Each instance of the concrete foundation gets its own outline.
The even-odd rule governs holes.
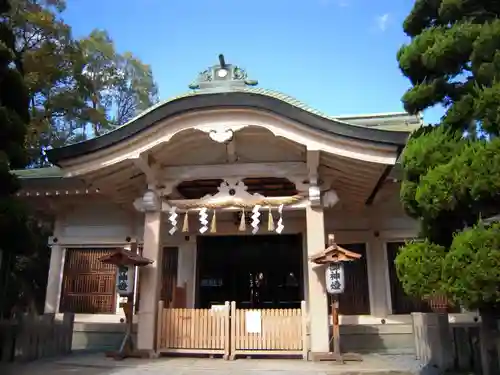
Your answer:
[[[415,354],[412,326],[410,324],[392,325],[380,325],[347,325],[341,326],[341,345],[344,352],[354,352],[366,354]],[[73,338],[73,350],[98,351],[105,351],[118,349],[125,332],[125,325],[117,323],[75,323]]]

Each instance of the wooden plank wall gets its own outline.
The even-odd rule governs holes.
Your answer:
[[[174,291],[177,286],[178,262],[178,251],[179,251],[177,247],[166,247],[163,249],[162,266],[162,279],[160,298],[164,302],[165,306],[169,307],[173,307],[174,297]]]
[[[361,243],[359,244],[353,244],[339,245],[342,247],[362,255],[361,259],[351,262],[347,262],[344,264],[345,270],[345,291],[339,297],[339,312],[343,315],[370,315],[369,285],[367,268],[366,245],[367,244]],[[331,306],[331,302],[332,296],[328,294],[328,309],[330,312]]]
[[[178,267],[178,247],[164,247],[162,257],[161,280],[161,286],[160,299],[164,302],[166,307],[174,307],[174,297],[176,294]],[[140,307],[140,267],[137,285],[137,289],[135,311],[138,312]],[[142,256],[143,247],[139,246],[138,251]],[[182,293],[182,290],[177,292]],[[181,294],[180,298],[182,298]]]

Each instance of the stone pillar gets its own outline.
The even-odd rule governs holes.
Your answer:
[[[324,267],[308,262],[308,303],[310,342],[310,349],[312,356],[316,353],[325,353],[329,352],[329,330],[327,296],[325,285],[325,271]],[[322,208],[318,208],[306,207],[307,243],[307,252],[308,256],[318,252],[324,250],[326,242],[325,235],[324,214]]]
[[[45,300],[44,313],[49,314],[59,312],[59,308],[62,288],[62,282],[64,270],[65,249],[61,245],[53,244],[51,247],[51,253],[47,285]],[[61,225],[61,220],[57,219],[55,223],[54,232],[54,238],[58,238],[60,240],[59,236],[62,234]]]
[[[445,372],[453,367],[453,349],[451,344],[452,340],[449,322],[448,314],[432,313],[412,313],[413,328],[413,332],[415,343],[416,358],[426,365],[433,367],[437,367],[441,372]]]
[[[151,352],[155,350],[157,309],[160,295],[161,271],[162,258],[161,245],[161,222],[162,214],[160,210],[156,212],[145,212],[145,218],[144,233],[143,256],[153,260],[153,264],[146,266],[140,268],[139,282],[140,288],[140,297],[138,317],[138,326],[137,343],[138,349]]]

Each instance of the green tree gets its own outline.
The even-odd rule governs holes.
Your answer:
[[[425,127],[413,135],[403,153],[402,160],[404,174],[401,190],[401,199],[406,212],[420,222],[424,243],[408,243],[400,252],[396,260],[399,277],[407,293],[427,298],[438,293],[447,295],[452,301],[469,309],[478,309],[482,318],[483,363],[485,375],[496,372],[494,334],[500,305],[498,262],[500,255],[498,226],[481,225],[481,219],[500,212],[500,76],[500,3],[496,1],[442,0],[417,0],[403,24],[405,33],[411,38],[411,42],[400,49],[397,56],[401,70],[413,86],[402,96],[405,109],[411,113],[417,113],[438,104],[445,106],[446,112],[438,125]],[[432,270],[432,275],[424,270]]]
[[[29,95],[19,68],[20,64],[16,59],[14,51],[16,39],[6,17],[11,5],[5,0],[0,0],[0,7],[0,140],[0,229],[2,261],[2,289],[5,290],[6,281],[16,255],[22,251],[31,238],[30,233],[26,225],[26,213],[21,203],[16,199],[15,194],[19,187],[18,179],[11,173],[11,168],[23,168],[27,160],[25,150],[25,138],[29,121]]]
[[[129,51],[117,56],[117,66],[120,73],[115,85],[114,92],[114,100],[116,104],[116,109],[111,121],[114,126],[119,126],[124,124],[129,121],[141,112],[147,109],[158,102],[158,89],[153,78],[151,67],[143,63]]]
[[[87,105],[84,111],[85,115],[82,121],[91,124],[93,132],[90,136],[100,135],[118,126],[122,125],[131,119],[141,111],[155,104],[158,100],[158,92],[150,66],[144,64],[130,52],[120,54],[116,51],[113,42],[108,33],[102,30],[94,30],[88,37],[78,41],[83,55],[84,66],[82,74],[82,87]]]
[[[8,19],[16,38],[15,56],[29,89],[31,118],[26,145],[32,151],[32,166],[43,166],[47,164],[42,151],[49,147],[58,147],[102,134],[126,122],[142,110],[146,109],[157,101],[157,88],[153,80],[151,68],[143,63],[130,52],[120,54],[116,51],[112,40],[105,31],[94,30],[88,37],[76,41],[71,34],[71,28],[62,18],[66,5],[66,0],[12,0],[13,7],[9,13]]]
[[[106,32],[94,32],[82,40],[75,40],[71,34],[71,27],[63,21],[66,0],[11,0],[11,8],[2,15],[3,26],[9,29],[8,36],[11,66],[15,66],[26,84],[29,110],[25,121],[29,121],[23,143],[29,151],[28,167],[38,167],[48,165],[43,151],[50,147],[58,147],[100,134],[126,122],[138,112],[148,107],[157,100],[157,90],[152,77],[151,69],[130,53],[118,54]],[[47,238],[50,234],[53,218],[32,210],[27,210],[10,194],[8,203],[9,213],[4,207],[2,197],[0,203],[0,234],[6,233],[18,239],[14,242],[2,240],[1,251],[6,257],[2,266],[3,276],[0,281],[0,309],[9,314],[12,308],[42,312],[43,306],[50,254],[47,244]],[[2,134],[14,129],[0,122],[0,152],[4,141],[10,138]],[[25,163],[13,161],[1,165],[17,169],[24,167]],[[12,193],[18,188],[18,181],[9,172],[8,177],[12,179]],[[4,183],[0,172],[0,198],[3,188],[7,189],[10,185]],[[108,75],[90,74],[94,72],[106,71]]]
[[[20,65],[29,91],[31,120],[27,136],[27,147],[31,150],[34,164],[39,166],[44,164],[44,160],[40,151],[50,146],[58,147],[66,144],[80,126],[76,121],[80,116],[83,105],[76,78],[82,67],[82,62],[77,44],[71,37],[71,28],[60,17],[65,8],[65,0],[12,0],[13,5],[9,15],[10,24],[16,38],[15,56]]]
[[[49,145],[61,145],[67,143],[68,131],[74,123],[73,115],[79,108],[75,101],[75,86],[74,72],[82,70],[75,63],[78,52],[76,44],[71,38],[70,29],[58,16],[64,8],[64,0],[11,0],[10,10],[3,15],[2,19],[11,31],[15,42],[10,46],[14,65],[23,77],[29,99],[29,120],[24,144],[29,151],[28,166],[39,166],[44,164],[40,151]],[[1,229],[9,234],[10,241],[3,241],[2,248],[5,257],[2,267],[2,277],[0,283],[0,300],[2,313],[8,315],[17,310],[37,312],[43,312],[43,308],[50,252],[47,246],[47,238],[50,234],[51,218],[23,206],[19,201],[12,199],[11,211],[5,219],[9,221],[9,226]],[[22,168],[24,163],[11,164],[11,168]]]

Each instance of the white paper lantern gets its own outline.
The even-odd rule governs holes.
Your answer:
[[[326,289],[329,294],[340,294],[344,292],[345,288],[345,281],[344,266],[342,262],[335,263],[331,263],[326,267],[325,276]]]
[[[134,280],[135,266],[119,266],[116,278],[116,287],[118,294],[123,295],[127,295],[133,293]]]

